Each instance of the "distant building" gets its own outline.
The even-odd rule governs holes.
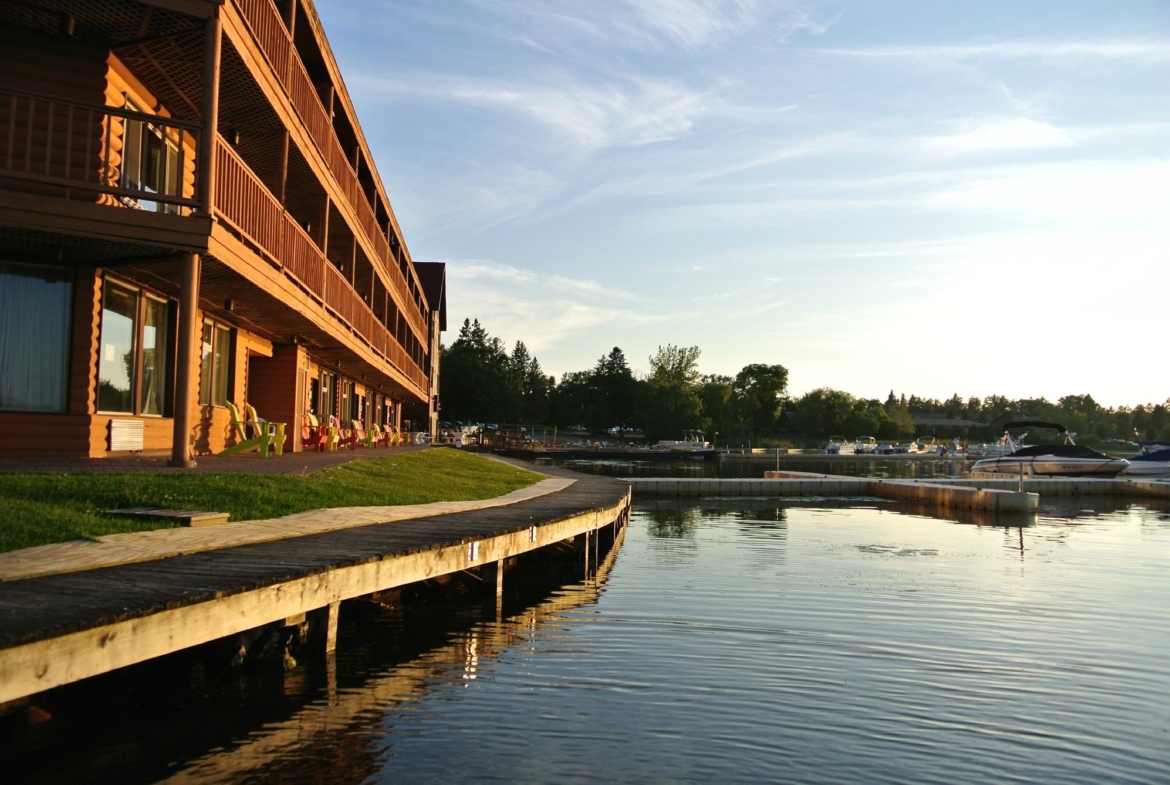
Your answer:
[[[980,428],[987,428],[986,424],[966,419],[916,415],[911,415],[915,435],[929,435],[945,437],[968,436],[971,429]]]
[[[292,450],[300,449],[301,419],[310,412],[322,417],[433,431],[445,294],[443,266],[413,263],[311,0],[8,0],[0,4],[0,432],[0,455],[104,455],[125,450],[167,450],[176,461],[219,450],[233,441],[226,402],[250,402],[266,420],[289,423]]]

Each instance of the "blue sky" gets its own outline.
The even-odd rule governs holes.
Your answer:
[[[895,390],[935,397],[1005,394],[1014,397],[1090,393],[1107,405],[1165,401],[1170,394],[1165,305],[1170,289],[1170,2],[755,2],[751,0],[469,0],[457,2],[318,0],[317,6],[414,259],[447,262],[451,334],[464,317],[476,317],[509,344],[523,339],[549,373],[583,369],[616,345],[639,370],[660,344],[699,345],[703,372],[733,374],[750,361],[784,364],[794,393],[828,385],[870,398]]]

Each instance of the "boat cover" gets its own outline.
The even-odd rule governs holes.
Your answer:
[[[1151,452],[1145,453],[1129,458],[1130,462],[1170,462],[1170,446],[1165,449],[1158,450]]]
[[[1008,458],[1042,456],[1049,456],[1067,458],[1092,458],[1110,460],[1110,457],[1085,446],[1075,445],[1036,445],[1024,447],[1004,457]]]

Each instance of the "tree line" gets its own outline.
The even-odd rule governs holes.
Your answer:
[[[985,425],[1006,414],[1058,422],[1083,436],[1099,438],[1170,438],[1170,399],[1164,404],[1103,408],[1089,395],[1068,395],[1053,403],[1043,398],[1011,400],[1001,396],[961,399],[957,394],[944,401],[890,393],[886,400],[858,398],[846,392],[823,387],[794,398],[788,397],[788,370],[782,365],[757,363],[745,366],[734,376],[699,373],[700,347],[661,346],[649,359],[649,372],[636,377],[619,346],[600,357],[591,368],[563,373],[560,379],[546,373],[521,340],[509,350],[476,320],[465,320],[454,343],[442,348],[440,385],[441,419],[451,421],[540,423],[565,428],[581,425],[596,431],[620,426],[642,432],[647,439],[679,439],[684,430],[699,429],[723,443],[843,436],[871,435],[883,440],[907,439],[915,435],[912,415],[968,420]]]

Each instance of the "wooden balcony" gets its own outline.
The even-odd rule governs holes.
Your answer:
[[[193,151],[198,149],[199,125],[149,114],[9,88],[0,88],[0,177],[35,184],[20,190],[72,199],[140,207],[147,202],[155,211],[186,216],[199,207]],[[126,128],[133,123],[145,129],[163,150],[162,161],[173,170],[158,177],[130,177],[126,165]]]
[[[373,349],[415,385],[421,397],[425,398],[428,387],[427,375],[411,358],[340,271],[333,265],[232,148],[221,137],[216,146],[217,194],[215,208],[217,217],[254,248],[270,263],[292,278]]]
[[[394,232],[393,227],[381,225],[342,146],[326,109],[298,54],[286,27],[272,0],[231,0],[251,32],[256,44],[327,167],[338,190],[344,194],[360,230],[388,285],[395,293],[401,309],[419,339],[425,343],[429,334],[425,316],[400,267],[404,252],[399,241],[393,249],[388,239]]]

